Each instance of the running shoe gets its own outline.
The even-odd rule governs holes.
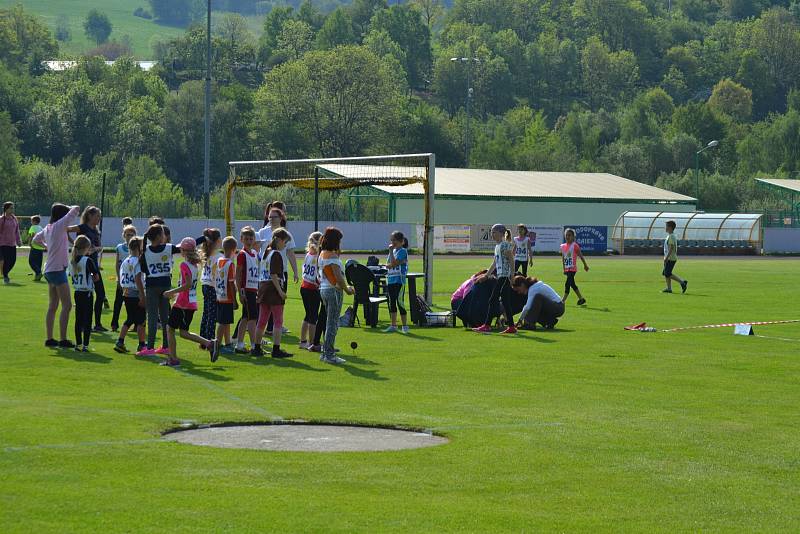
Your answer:
[[[235,354],[250,354],[250,351],[245,347],[236,347],[234,350]]]
[[[271,355],[272,358],[289,358],[293,356],[292,354],[285,351],[281,349],[277,349],[273,348]]]
[[[513,334],[517,333],[517,330],[515,326],[513,325],[511,325],[501,332],[501,334]]]
[[[682,293],[685,293],[687,289],[688,285],[688,281],[686,280],[685,280],[679,285],[681,285]]]
[[[479,333],[491,333],[492,331],[491,327],[487,324],[484,324],[480,326],[472,329],[472,331]]]
[[[150,348],[144,347],[136,353],[136,356],[152,356],[157,354],[155,350]]]
[[[287,327],[283,326],[281,330],[282,334],[286,334],[291,332],[290,331]]]
[[[74,347],[74,349],[76,352],[80,352],[82,351],[82,347],[79,345],[78,345]]]
[[[168,347],[165,347],[163,346],[155,350],[155,354],[162,355],[169,355],[170,353]]]
[[[308,349],[310,352],[321,353],[322,351],[321,345],[316,344],[314,345],[310,345]]]
[[[176,358],[169,358],[158,365],[172,367],[176,367],[180,366],[180,361]]]
[[[385,333],[390,333],[398,331],[396,326],[390,326],[382,331]]]
[[[107,329],[101,325],[97,324],[93,329],[94,332],[102,333],[104,332],[108,332],[108,329]]]
[[[552,322],[545,325],[545,329],[549,330],[553,330],[558,322],[558,319],[554,319]]]
[[[69,340],[60,340],[62,341],[58,342],[58,346],[61,348],[75,348],[76,345]]]
[[[321,356],[320,361],[331,364],[335,365],[339,365],[344,363],[347,361],[346,360],[337,356],[325,357],[327,356]]]
[[[586,299],[584,298],[582,298],[577,301],[577,305],[580,306],[586,304]]]
[[[119,353],[128,353],[129,351],[124,344],[125,343],[116,343],[114,346],[114,350]]]
[[[666,288],[662,290],[662,293],[672,293],[672,290],[668,288]]]
[[[402,326],[401,331],[404,334],[406,334],[410,332],[409,326],[405,325],[406,326]]]
[[[82,352],[90,352],[88,345],[84,345],[82,349]]]
[[[45,341],[45,346],[48,347],[57,347],[59,344],[60,343],[56,340],[51,338]]]
[[[255,344],[250,352],[250,355],[254,357],[261,357],[263,356],[263,352],[260,346]]]
[[[235,354],[235,349],[232,347],[226,345],[221,348],[219,352],[222,354],[229,355]]]

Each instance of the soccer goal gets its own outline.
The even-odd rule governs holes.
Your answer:
[[[419,184],[423,187],[425,203],[423,253],[423,268],[425,275],[425,300],[431,304],[433,292],[433,243],[435,163],[435,154],[416,154],[359,157],[287,160],[243,161],[229,162],[229,178],[227,183],[225,213],[228,236],[232,233],[236,218],[234,211],[234,196],[239,188],[260,186],[265,187],[278,187],[286,185],[314,191],[314,211],[315,229],[319,228],[319,191],[348,189],[365,185],[397,187]]]

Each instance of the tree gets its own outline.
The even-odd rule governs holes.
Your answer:
[[[108,17],[105,13],[101,12],[96,9],[92,9],[87,15],[83,25],[86,36],[98,44],[106,43],[112,31],[112,25]]]
[[[313,32],[309,24],[303,21],[290,19],[285,22],[277,39],[277,52],[285,54],[289,60],[294,60],[299,58],[306,52],[311,49],[313,38]]]
[[[0,182],[0,198],[9,199],[14,199],[18,197],[21,183],[20,176],[20,154],[18,150],[19,142],[16,136],[16,131],[11,121],[9,114],[5,112],[0,112],[0,174],[3,178]]]
[[[745,87],[729,79],[723,79],[714,86],[711,96],[708,101],[708,105],[713,111],[732,118],[737,121],[744,121],[750,118],[752,111],[752,92]]]
[[[401,48],[405,53],[406,57],[405,70],[408,76],[408,83],[413,88],[423,87],[432,65],[432,55],[430,43],[430,30],[423,21],[420,12],[408,3],[403,5],[394,5],[387,10],[381,10],[376,12],[370,22],[370,31],[385,31]]]
[[[264,19],[263,31],[258,43],[258,57],[260,62],[268,62],[278,47],[278,37],[283,28],[284,23],[293,18],[293,12],[292,7],[274,7]]]
[[[335,48],[342,45],[352,44],[356,42],[356,38],[354,33],[352,20],[346,10],[340,7],[335,10],[326,18],[325,22],[316,37],[317,47],[322,50]]]
[[[349,13],[355,30],[358,36],[363,36],[369,31],[369,23],[376,12],[387,9],[387,0],[354,0],[349,7]]]
[[[632,91],[639,77],[638,67],[636,63],[636,59],[632,52],[625,50],[618,52],[610,52],[607,46],[596,37],[592,37],[588,41],[581,54],[581,60],[584,89],[589,98],[589,105],[593,109],[614,107],[614,103],[625,99]]]
[[[432,30],[444,12],[444,7],[441,0],[412,0],[413,4],[419,9],[422,14],[424,20],[429,29]]]
[[[201,17],[206,10],[206,6],[204,0],[149,0],[152,12],[156,19],[173,24],[181,25],[185,25]]]
[[[58,41],[62,42],[66,42],[71,40],[71,31],[69,27],[69,20],[67,16],[62,14],[57,17],[56,24],[55,37]]]
[[[256,96],[257,107],[256,126],[257,134],[263,144],[282,148],[278,152],[285,156],[284,150],[298,150],[322,156],[354,156],[364,154],[370,147],[381,143],[394,122],[399,99],[390,74],[376,56],[363,47],[344,46],[335,49],[309,52],[297,61],[284,64],[271,71]]]
[[[47,26],[38,18],[25,12],[21,4],[9,9],[0,9],[0,61],[6,64],[8,68],[17,72],[25,72],[36,73],[41,72],[41,61],[54,58],[58,52],[58,45]]]

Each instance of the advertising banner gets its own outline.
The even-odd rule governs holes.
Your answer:
[[[564,229],[569,228],[573,228],[576,233],[576,241],[583,250],[589,252],[604,252],[607,250],[608,236],[608,226],[565,226]]]
[[[539,252],[558,252],[560,245],[563,241],[563,227],[559,226],[529,226],[529,236],[535,237],[533,247],[534,253]]]

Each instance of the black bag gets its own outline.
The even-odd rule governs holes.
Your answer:
[[[353,306],[348,306],[341,317],[339,319],[339,327],[353,327],[358,319],[354,312]],[[360,320],[359,323],[360,326]]]
[[[379,260],[376,256],[372,255],[367,258],[366,266],[369,267],[377,266],[381,265]]]

